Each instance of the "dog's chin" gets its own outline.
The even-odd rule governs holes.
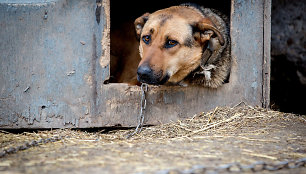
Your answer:
[[[167,73],[164,77],[159,80],[155,79],[144,79],[140,78],[137,74],[137,79],[140,83],[144,83],[152,85],[161,85],[165,84],[169,79],[170,77]]]

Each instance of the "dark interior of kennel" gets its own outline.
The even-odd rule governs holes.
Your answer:
[[[230,15],[230,10],[231,6],[230,0],[224,1],[219,0],[211,2],[209,1],[193,0],[189,1],[179,0],[167,0],[145,1],[136,0],[134,1],[124,1],[114,0],[110,1],[111,10],[111,48],[110,71],[110,83],[122,83],[121,77],[127,75],[121,73],[126,68],[131,69],[131,74],[135,74],[136,78],[136,71],[140,58],[138,52],[138,42],[135,35],[134,28],[133,24],[135,19],[139,17],[143,14],[147,12],[151,13],[157,10],[184,3],[194,3],[205,7],[217,9],[228,16]],[[128,60],[132,57],[127,57],[128,54],[129,56],[132,50],[135,60]]]

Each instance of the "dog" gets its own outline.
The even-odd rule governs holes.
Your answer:
[[[134,21],[135,28],[137,37],[139,41],[139,52],[141,59],[137,69],[137,80],[140,82],[155,85],[177,85],[188,86],[193,85],[213,88],[217,88],[221,86],[225,83],[229,82],[232,60],[230,51],[230,43],[229,22],[226,16],[215,10],[191,4],[183,4],[156,11],[153,14],[145,13]]]

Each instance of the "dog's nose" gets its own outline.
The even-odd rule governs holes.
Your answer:
[[[153,70],[149,67],[151,66],[145,65],[141,65],[143,66],[139,66],[137,70],[138,80],[141,82],[147,83],[151,81],[152,79],[153,74]]]

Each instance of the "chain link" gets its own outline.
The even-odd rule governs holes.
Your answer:
[[[9,154],[17,153],[17,152],[28,149],[32,147],[38,146],[42,144],[45,144],[51,142],[55,142],[60,140],[64,138],[60,136],[55,136],[51,138],[43,138],[38,140],[34,140],[30,142],[26,142],[25,144],[15,147],[11,147],[0,152],[0,158],[2,158]]]
[[[134,132],[133,132],[126,137],[129,138],[136,134],[136,133],[140,133],[143,127],[144,119],[144,112],[146,108],[146,93],[148,90],[148,85],[144,83],[142,83],[141,86],[141,95],[140,112],[137,118],[138,120],[138,124]]]
[[[164,170],[156,172],[156,174],[208,174],[229,173],[233,172],[237,173],[244,172],[254,172],[271,171],[275,171],[285,169],[291,169],[303,167],[306,167],[306,158],[302,158],[297,160],[284,161],[273,164],[272,163],[268,163],[261,161],[256,162],[250,165],[242,165],[239,163],[231,163],[223,165],[216,167],[207,167],[200,165],[196,165],[191,168],[192,169],[182,170]]]

